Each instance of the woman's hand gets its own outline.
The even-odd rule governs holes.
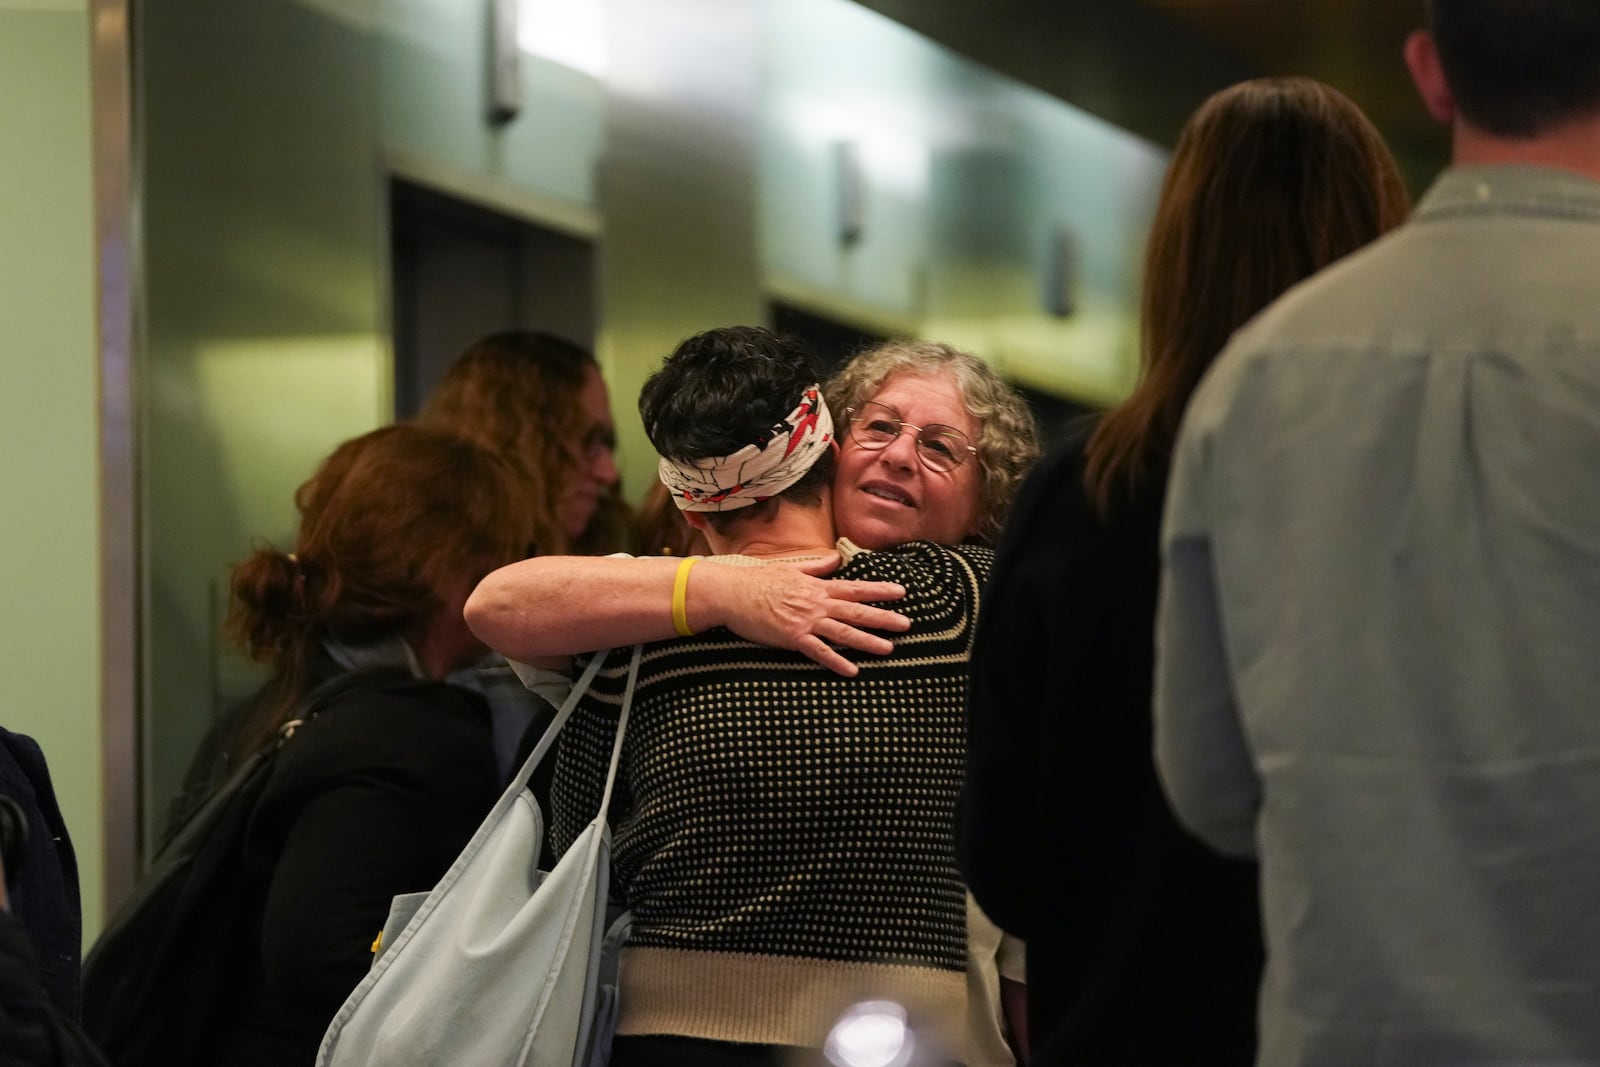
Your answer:
[[[902,599],[906,591],[897,583],[822,579],[841,565],[837,552],[811,560],[755,566],[717,566],[712,556],[691,575],[688,600],[692,610],[696,599],[694,582],[705,581],[714,588],[706,590],[721,609],[719,622],[743,638],[771,647],[795,650],[840,675],[854,678],[859,668],[828,643],[884,656],[893,650],[893,642],[864,628],[900,633],[910,628],[910,620],[902,614],[868,604]]]

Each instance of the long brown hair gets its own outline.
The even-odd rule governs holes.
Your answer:
[[[1211,96],[1185,124],[1167,171],[1147,244],[1141,298],[1141,377],[1131,395],[1102,419],[1086,447],[1085,489],[1103,515],[1120,491],[1130,491],[1169,461],[1182,413],[1202,377],[1234,331],[1290,287],[1404,221],[1410,202],[1398,165],[1376,129],[1347,97],[1328,86],[1307,78],[1269,78],[1243,82]]]
[[[292,553],[262,545],[233,569],[227,631],[251,657],[271,665],[275,676],[224,744],[235,760],[261,746],[309,686],[309,668],[324,637],[346,644],[368,644],[396,636],[414,638],[441,607],[439,591],[522,557],[533,529],[533,516],[513,465],[491,450],[447,432],[409,423],[377,429],[340,445],[295,493],[301,521]]]
[[[562,526],[557,506],[562,487],[573,474],[581,416],[579,397],[590,369],[599,370],[593,354],[578,345],[543,332],[513,328],[480,338],[459,355],[430,395],[417,421],[456,432],[506,455],[523,473],[524,491],[536,516],[535,544],[541,554],[562,554],[575,548]],[[614,521],[611,511],[606,511],[604,521]]]

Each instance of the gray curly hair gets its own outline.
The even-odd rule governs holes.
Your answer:
[[[977,538],[987,545],[995,543],[1016,490],[1040,453],[1037,429],[1032,413],[1018,391],[998,377],[983,359],[943,343],[914,340],[892,340],[860,352],[843,365],[825,386],[825,397],[837,421],[844,422],[846,408],[857,407],[873,398],[886,380],[897,373],[933,374],[946,373],[953,377],[969,414],[978,425],[976,445],[980,471],[980,505]]]

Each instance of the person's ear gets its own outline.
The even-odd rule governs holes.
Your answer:
[[[681,514],[684,520],[691,528],[704,532],[709,529],[709,524],[706,519],[704,513],[692,511],[682,511]]]
[[[1438,121],[1449,123],[1456,118],[1456,105],[1442,66],[1434,39],[1427,30],[1416,30],[1406,40],[1403,51],[1405,61],[1414,83],[1427,110]]]

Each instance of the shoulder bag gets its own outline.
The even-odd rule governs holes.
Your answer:
[[[642,650],[634,647],[600,811],[548,874],[539,870],[544,817],[525,786],[609,654],[597,652],[547,730],[475,835],[438,885],[421,902],[390,944],[383,944],[371,970],[336,1014],[319,1050],[316,1067],[433,1067],[449,1063],[482,1067],[578,1067],[603,1060],[614,1015],[614,990],[602,990],[603,954],[607,941],[606,931],[611,841],[607,819]]]

